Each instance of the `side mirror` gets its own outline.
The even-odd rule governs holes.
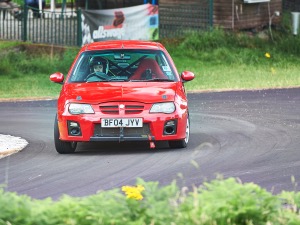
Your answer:
[[[193,73],[189,71],[183,71],[181,74],[181,79],[186,82],[189,81],[193,80],[195,77],[194,73]]]
[[[62,73],[58,72],[57,72],[53,74],[51,76],[50,74],[50,79],[51,81],[56,83],[60,83],[62,84],[64,80],[64,75]]]

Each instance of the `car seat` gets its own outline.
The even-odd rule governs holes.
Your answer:
[[[162,71],[156,60],[149,58],[144,58],[140,63],[137,69],[134,73],[130,78],[132,80],[141,80],[157,78],[166,79],[168,78]],[[148,76],[150,77],[147,77]]]

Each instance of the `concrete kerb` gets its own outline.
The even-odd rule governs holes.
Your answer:
[[[28,142],[20,137],[11,136],[11,135],[0,134],[0,159],[10,155],[18,152],[24,149],[28,144]],[[47,97],[41,98],[34,98],[30,97],[32,98],[16,98],[4,99],[0,98],[0,102],[8,102],[27,101],[48,100],[55,100],[56,98]]]
[[[28,142],[20,137],[17,137],[9,135],[0,134],[0,159],[2,158],[18,152],[24,149],[28,144]]]

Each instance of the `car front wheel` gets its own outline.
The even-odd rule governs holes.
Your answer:
[[[77,142],[73,142],[61,141],[59,138],[59,132],[57,116],[56,114],[54,125],[54,139],[56,150],[58,153],[63,154],[67,154],[74,153],[75,151],[77,146]]]
[[[181,140],[179,140],[169,141],[169,147],[172,148],[185,148],[187,145],[189,140],[190,132],[190,125],[189,116],[187,117],[186,128],[186,138]]]

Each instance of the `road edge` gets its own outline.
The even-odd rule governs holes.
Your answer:
[[[0,134],[0,159],[8,156],[23,150],[29,143],[24,139],[20,137],[11,136],[11,135]]]

